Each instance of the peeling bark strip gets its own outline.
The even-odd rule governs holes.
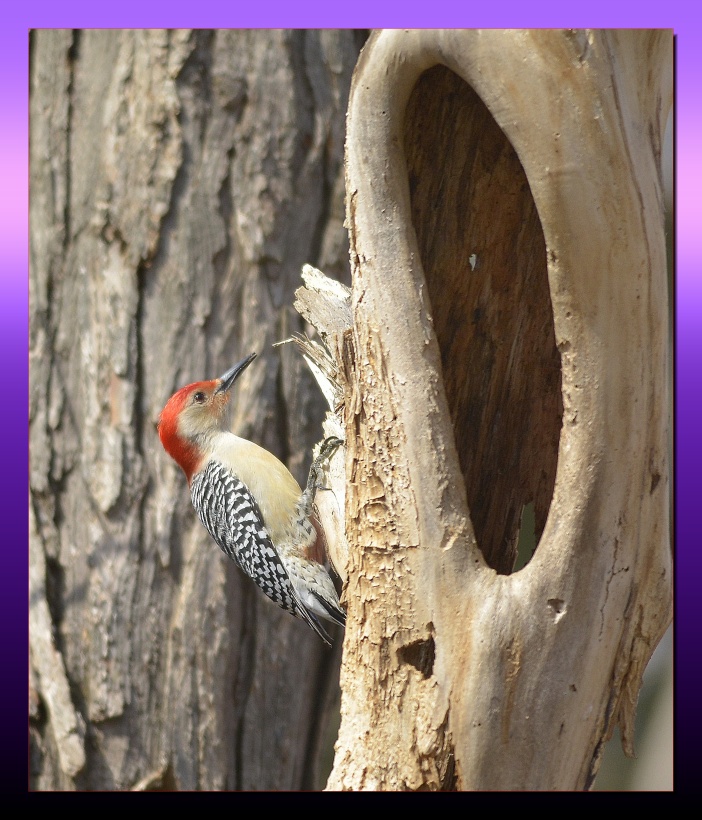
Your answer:
[[[671,619],[671,563],[668,498],[667,294],[659,147],[672,98],[672,35],[670,31],[386,31],[373,34],[356,66],[347,120],[347,220],[351,242],[353,331],[340,368],[347,383],[344,409],[347,443],[348,616],[342,673],[342,719],[329,789],[583,789],[592,784],[602,743],[619,723],[626,749],[631,750],[635,706],[643,669]],[[509,574],[521,507],[533,498],[541,541],[529,565]]]
[[[348,282],[348,250],[343,223],[343,145],[350,76],[364,35],[348,31],[41,30],[31,33],[30,146],[30,474],[32,519],[30,628],[32,665],[31,788],[36,790],[209,789],[281,790],[322,787],[327,772],[318,768],[340,661],[276,609],[257,602],[237,570],[219,555],[194,516],[183,477],[161,452],[154,426],[158,413],[176,386],[218,374],[253,349],[260,354],[250,394],[237,394],[232,426],[283,458],[303,482],[325,411],[322,398],[299,354],[274,343],[306,328],[291,306],[302,264],[310,261]]]

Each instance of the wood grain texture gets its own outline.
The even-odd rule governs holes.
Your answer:
[[[324,401],[299,354],[271,345],[306,326],[291,308],[303,263],[313,262],[348,278],[346,237],[343,228],[343,138],[348,89],[362,34],[328,31],[34,31],[31,36],[30,455],[32,527],[32,789],[288,789],[318,786],[317,755],[326,704],[337,686],[339,655],[327,654],[303,625],[267,603],[211,543],[192,510],[184,477],[161,449],[155,430],[158,414],[173,390],[195,379],[215,377],[252,350],[261,356],[233,401],[232,428],[273,450],[303,482],[312,449],[321,436]],[[53,698],[46,666],[65,673]],[[81,741],[85,759],[65,744]]]
[[[661,137],[672,98],[672,34],[668,31],[422,31],[376,31],[365,46],[355,71],[347,123],[347,219],[351,244],[353,330],[344,354],[347,456],[348,618],[341,674],[342,719],[329,789],[412,789],[544,790],[589,788],[597,771],[603,744],[618,724],[630,752],[635,706],[644,667],[672,617],[668,439],[668,310],[660,162]],[[525,569],[509,574],[520,506],[533,497],[542,538]]]

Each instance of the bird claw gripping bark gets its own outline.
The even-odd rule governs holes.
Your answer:
[[[306,488],[302,496],[304,507],[308,516],[312,513],[315,495],[317,490],[328,490],[331,488],[319,483],[319,476],[324,464],[330,460],[336,450],[343,444],[342,440],[334,436],[330,436],[325,439],[322,444],[319,453],[311,465],[308,477]]]
[[[327,437],[313,463],[304,493],[285,465],[265,449],[224,429],[224,417],[232,386],[257,354],[251,354],[217,379],[193,383],[182,388],[169,399],[160,416],[158,431],[164,448],[184,471],[189,483],[192,502],[203,524],[219,547],[278,605],[307,623],[324,642],[331,643],[318,618],[345,625],[345,616],[332,581],[323,562],[323,531],[311,514],[320,470],[343,441],[335,437]]]

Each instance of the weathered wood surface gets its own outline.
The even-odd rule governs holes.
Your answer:
[[[353,327],[337,360],[345,388],[347,585],[348,620],[341,674],[342,718],[330,789],[583,789],[593,783],[604,741],[619,724],[628,751],[643,668],[672,618],[669,489],[668,303],[660,163],[663,130],[672,97],[672,32],[665,31],[382,31],[368,40],[354,74],[347,128],[347,220],[351,241]],[[523,506],[533,502],[539,546],[526,568],[511,574]]]
[[[324,731],[324,705],[337,686],[339,655],[326,652],[306,626],[268,603],[214,547],[192,510],[184,477],[160,447],[154,424],[168,396],[183,383],[217,375],[253,349],[261,355],[236,394],[233,428],[272,449],[303,482],[313,446],[320,438],[325,401],[296,351],[271,345],[306,326],[291,307],[303,262],[314,262],[348,282],[348,249],[343,223],[343,146],[348,90],[362,36],[350,31],[45,31],[31,34],[30,450],[31,684],[32,789],[290,789],[320,786],[316,752]]]

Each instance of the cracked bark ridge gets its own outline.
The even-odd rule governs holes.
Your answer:
[[[291,307],[303,262],[311,261],[348,282],[348,253],[343,225],[343,138],[350,77],[362,38],[357,33],[326,31],[51,30],[31,32],[30,112],[30,474],[32,519],[30,608],[32,789],[286,789],[319,787],[317,753],[324,731],[324,706],[335,690],[338,662],[283,613],[265,606],[235,568],[220,557],[193,513],[183,477],[161,450],[154,428],[159,411],[175,388],[195,379],[214,376],[254,349],[260,356],[233,406],[233,428],[281,456],[303,482],[326,408],[300,355],[271,345],[306,326]]]

